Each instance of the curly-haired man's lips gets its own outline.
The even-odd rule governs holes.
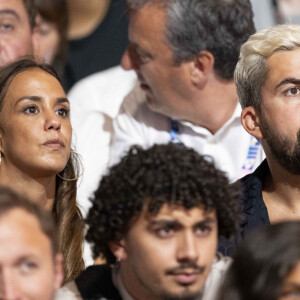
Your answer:
[[[200,275],[204,273],[206,267],[202,266],[194,265],[192,266],[180,266],[170,269],[167,270],[166,273],[168,275],[174,276],[175,279],[178,283],[187,285],[192,284],[198,281]]]

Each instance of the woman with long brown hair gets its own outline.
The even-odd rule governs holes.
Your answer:
[[[41,64],[31,59],[23,59],[12,63],[0,69],[0,184],[11,187],[51,211],[57,226],[59,244],[59,248],[64,257],[64,268],[65,282],[72,280],[84,269],[82,255],[84,228],[81,214],[76,203],[76,185],[79,171],[76,162],[76,155],[71,149],[72,128],[70,122],[70,104],[62,87],[56,73],[52,67],[46,64]]]

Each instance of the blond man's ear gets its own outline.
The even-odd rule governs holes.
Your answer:
[[[244,108],[241,113],[241,121],[242,125],[247,132],[251,135],[255,137],[256,139],[260,140],[264,137],[263,136],[260,125],[260,119],[258,114],[254,107],[250,106],[245,108]]]

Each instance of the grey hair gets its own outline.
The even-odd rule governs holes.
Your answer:
[[[191,60],[198,56],[200,52],[205,50],[210,52],[214,55],[215,61],[214,69],[221,78],[231,80],[233,76],[234,69],[239,57],[240,46],[247,40],[249,36],[255,32],[255,28],[252,20],[253,16],[250,0],[127,0],[127,4],[130,12],[140,10],[144,5],[149,4],[161,5],[166,8],[166,22],[165,35],[173,54],[174,63],[178,65],[182,62]]]
[[[236,67],[234,75],[235,82],[237,87],[237,91],[240,103],[243,108],[250,106],[252,106],[260,112],[260,108],[262,93],[262,88],[267,79],[269,71],[267,60],[270,56],[279,51],[291,51],[300,47],[300,25],[285,24],[287,25],[278,25],[262,30],[251,36],[247,42],[242,45],[240,54],[240,58]]]

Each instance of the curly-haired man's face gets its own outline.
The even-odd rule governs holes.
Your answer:
[[[121,275],[125,286],[128,292],[136,299],[198,299],[202,292],[207,277],[209,273],[216,253],[218,229],[217,219],[215,211],[211,211],[207,212],[200,208],[193,208],[187,211],[184,207],[164,205],[157,215],[149,214],[145,209],[133,224],[129,231],[124,239],[120,241],[119,247],[115,245],[111,247],[113,252],[118,258],[122,259],[121,266]]]

